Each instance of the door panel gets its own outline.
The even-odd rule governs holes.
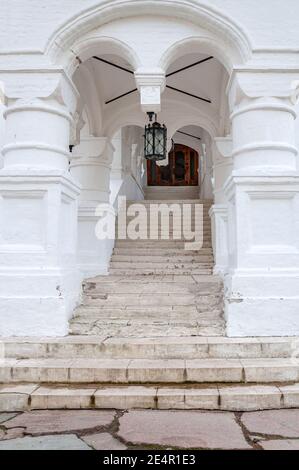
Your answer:
[[[198,185],[198,153],[192,148],[179,144],[175,144],[174,149],[169,154],[169,162],[167,166],[158,166],[154,161],[147,161],[147,165],[148,185],[169,186],[187,186],[191,185],[194,186]]]

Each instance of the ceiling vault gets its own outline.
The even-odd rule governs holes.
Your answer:
[[[209,56],[209,57],[193,63],[167,74],[166,75],[166,79],[167,78],[181,72],[196,66],[212,59],[213,59],[213,56]],[[170,89],[177,92],[208,103],[212,103],[211,99],[207,99],[191,93],[166,84],[166,88]],[[134,72],[131,70],[114,63],[102,58],[93,55],[93,58],[104,63],[121,70],[134,75]],[[124,97],[137,91],[137,88],[134,88],[105,102],[106,105]]]

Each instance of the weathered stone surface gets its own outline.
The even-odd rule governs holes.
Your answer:
[[[251,433],[257,433],[287,437],[299,437],[299,409],[291,409],[289,410],[267,410],[265,411],[244,413],[241,418],[243,423]]]
[[[285,407],[288,408],[292,408],[299,407],[299,385],[298,383],[290,385],[282,386],[278,387],[283,395],[283,402]]]
[[[174,227],[170,231],[178,236],[178,240],[116,240],[110,263],[109,276],[98,276],[85,281],[83,303],[76,310],[75,315],[70,324],[72,335],[99,335],[111,337],[188,336],[213,336],[224,335],[225,327],[222,316],[223,308],[223,295],[221,278],[212,274],[213,264],[213,256],[211,248],[211,221],[207,213],[201,227],[205,242],[203,247],[197,251],[185,250],[184,240]],[[165,233],[160,221],[155,225],[160,235]],[[181,224],[180,217],[177,222]]]
[[[221,409],[225,410],[248,411],[252,410],[278,408],[280,407],[281,392],[279,390],[276,386],[256,385],[250,385],[248,386],[237,386],[220,388]]]
[[[130,386],[131,387],[108,388],[104,388],[97,390],[94,396],[95,398],[95,408],[111,408],[120,409],[143,408],[154,408],[155,404],[156,388],[154,387]]]
[[[0,441],[0,450],[90,450],[90,447],[75,435],[68,434],[66,435],[44,436],[36,437],[27,437],[8,440]]]
[[[95,388],[88,388],[84,389],[77,387],[56,387],[52,388],[48,387],[39,387],[31,396],[31,409],[59,409],[57,408],[74,409],[87,408],[91,407],[91,398],[95,392]]]
[[[266,450],[299,450],[299,440],[294,439],[290,439],[286,440],[276,439],[278,440],[273,440],[260,442],[261,446]]]
[[[18,414],[16,413],[8,413],[4,412],[6,413],[0,413],[0,423],[3,423],[16,416]]]
[[[162,446],[171,446],[185,448],[224,449],[246,449],[250,448],[245,439],[241,429],[236,422],[232,413],[221,413],[193,411],[131,411],[120,418],[120,426],[118,434],[128,442],[139,444],[154,444]]]
[[[82,436],[82,439],[90,446],[94,449],[97,450],[125,450],[126,446],[124,445],[108,433],[98,433],[94,434],[85,436]]]
[[[1,436],[1,440],[6,440],[19,438],[24,436],[24,429],[22,428],[14,428],[10,429],[5,429],[7,430],[3,431],[3,435]]]
[[[82,410],[58,410],[46,411],[38,411],[26,412],[10,420],[6,425],[7,428],[22,427],[26,428],[26,432],[34,435],[43,433],[62,432],[68,431],[69,432],[77,430],[90,429],[97,427],[109,425],[113,420],[114,416],[114,411]]]

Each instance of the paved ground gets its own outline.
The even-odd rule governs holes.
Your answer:
[[[67,410],[35,411],[20,413],[0,413],[0,450],[9,449],[76,449],[89,450],[93,449],[110,450],[141,449],[254,449],[261,450],[276,449],[299,450],[299,409],[240,413],[220,412],[139,410],[129,411]]]

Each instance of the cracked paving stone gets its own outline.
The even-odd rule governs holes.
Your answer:
[[[13,429],[8,429],[5,431],[0,439],[1,440],[8,440],[23,437],[24,435],[24,429],[22,428],[11,428]]]
[[[252,449],[243,436],[242,430],[235,420],[234,414],[223,412],[207,412],[193,411],[189,412],[181,411],[131,411],[120,418],[120,427],[117,434],[129,443],[138,444],[145,444],[183,448],[224,449]]]
[[[292,409],[286,410],[280,409],[282,410],[270,410],[254,412],[244,412],[241,418],[242,422],[250,433],[256,433],[286,437],[299,437],[299,409]]]
[[[8,420],[18,415],[16,414],[18,413],[10,413],[6,412],[4,413],[0,413],[0,423],[3,423]]]
[[[5,427],[8,428],[22,427],[26,429],[26,433],[34,435],[41,434],[77,431],[88,429],[92,429],[98,427],[107,426],[111,424],[114,418],[115,412],[111,411],[85,410],[46,410],[44,411],[37,411],[25,412],[5,423]]]
[[[299,440],[293,439],[287,439],[285,440],[281,439],[277,439],[279,440],[274,440],[264,441],[260,444],[264,450],[299,450]]]
[[[75,435],[70,434],[62,435],[32,437],[28,436],[23,438],[11,439],[13,440],[0,441],[0,451],[3,450],[91,450],[90,447]]]
[[[95,433],[95,434],[83,436],[81,437],[84,442],[85,442],[94,449],[97,450],[124,450],[128,448],[108,433]]]

